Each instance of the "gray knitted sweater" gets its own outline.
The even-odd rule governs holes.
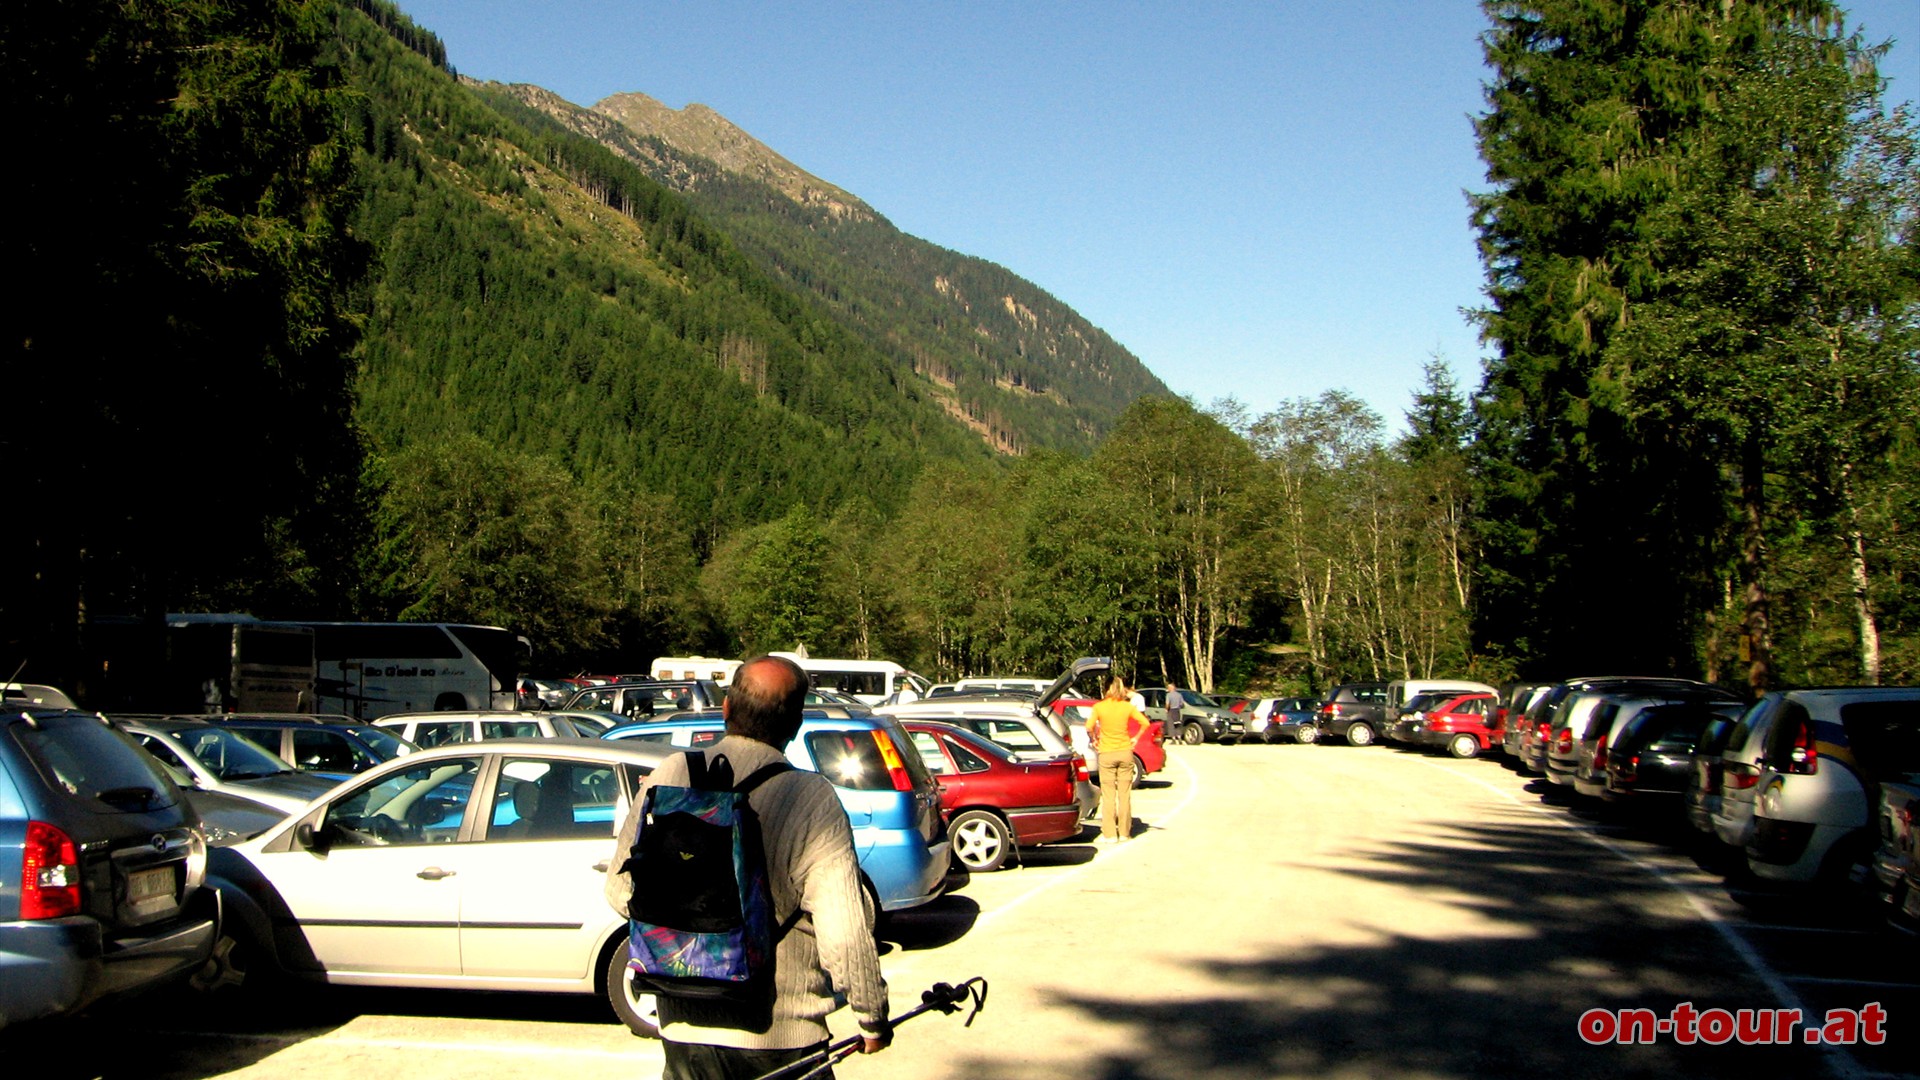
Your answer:
[[[661,998],[662,1036],[673,1041],[756,1049],[789,1049],[813,1045],[830,1038],[825,1018],[836,1006],[834,990],[842,991],[865,1032],[882,1030],[888,1008],[887,995],[867,917],[848,815],[829,781],[816,773],[796,770],[770,778],[751,793],[749,803],[759,818],[776,917],[784,924],[801,913],[776,948],[772,1010],[715,1002]],[[730,735],[705,749],[710,765],[723,757],[730,761],[736,781],[785,756],[782,752],[755,740]],[[606,883],[606,898],[618,913],[626,914],[632,891],[632,881],[618,872],[636,835],[642,798],[637,797],[618,836]],[[684,756],[674,756],[654,772],[647,783],[684,784],[689,778]]]

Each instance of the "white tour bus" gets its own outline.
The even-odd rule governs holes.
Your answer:
[[[742,662],[738,660],[720,659],[694,656],[690,657],[658,657],[653,660],[649,669],[651,677],[662,680],[681,680],[704,679],[710,680],[722,686],[729,684],[733,674]]]
[[[529,640],[504,628],[454,623],[314,623],[301,624],[313,627],[317,677],[317,711],[373,719],[399,712],[515,709],[518,677],[531,655]]]
[[[871,706],[924,697],[931,684],[927,679],[891,661],[826,658],[812,658],[800,653],[778,652],[772,654],[793,660],[808,673],[815,689],[836,691],[853,697]]]

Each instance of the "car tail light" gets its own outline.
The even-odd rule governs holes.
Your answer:
[[[1783,771],[1794,774],[1816,774],[1818,767],[1818,755],[1811,723],[1804,719],[1798,719],[1794,721],[1793,739]]]
[[[1592,768],[1597,772],[1606,768],[1608,761],[1608,738],[1604,734],[1598,741],[1593,759]]]
[[[1623,782],[1634,782],[1637,778],[1637,767],[1640,761],[1640,756],[1636,754],[1631,756],[1623,762],[1616,762],[1610,768],[1611,775]]]
[[[76,914],[81,910],[80,868],[77,847],[66,833],[54,826],[38,821],[29,821],[26,828],[20,898],[20,919],[25,920],[55,919]]]
[[[888,734],[881,730],[873,730],[872,734],[895,790],[902,792],[912,791],[912,780],[901,757]]]
[[[1573,737],[1571,728],[1563,728],[1555,740],[1556,751],[1563,754],[1570,752],[1573,744]]]
[[[1535,725],[1534,736],[1537,740],[1545,741],[1551,736],[1551,721],[1543,721]]]
[[[1714,795],[1719,793],[1722,785],[1722,771],[1716,764],[1705,762],[1700,763],[1699,786],[1704,795]]]
[[[1732,763],[1723,766],[1722,775],[1725,787],[1731,790],[1742,790],[1751,788],[1756,785],[1759,779],[1759,771],[1755,766],[1739,763]]]

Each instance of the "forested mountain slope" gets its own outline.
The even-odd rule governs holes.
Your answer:
[[[622,484],[663,496],[662,510],[705,537],[782,512],[797,499],[823,509],[858,494],[893,507],[924,461],[981,459],[989,443],[954,416],[938,385],[827,316],[819,303],[763,271],[710,216],[606,148],[503,96],[480,93],[433,61],[439,43],[371,2],[387,29],[351,10],[341,23],[342,66],[360,93],[358,172],[364,188],[355,229],[374,246],[357,417],[378,453],[471,433],[511,451],[552,454],[583,480]],[[1117,396],[1111,406],[1030,434],[1025,417],[1002,417],[1009,447],[1059,442],[1054,430],[1101,428],[1124,404]]]
[[[1058,300],[1005,268],[904,234],[860,199],[798,168],[704,105],[673,110],[640,93],[620,94],[585,110],[537,87],[488,85],[489,92],[517,99],[605,145],[688,197],[771,277],[812,298],[831,318],[894,363],[902,376],[918,376],[929,393],[1005,453],[1040,447],[1088,448],[1131,401],[1167,390],[1132,354]]]

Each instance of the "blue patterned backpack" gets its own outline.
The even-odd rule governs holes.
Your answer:
[[[777,926],[758,821],[747,796],[768,779],[793,767],[784,761],[769,764],[733,785],[731,764],[723,757],[711,765],[703,752],[685,754],[690,778],[685,786],[649,785],[645,791],[641,821],[625,867],[634,886],[630,905],[630,967],[636,991],[685,998],[748,1001],[764,995],[777,939],[787,926]]]

